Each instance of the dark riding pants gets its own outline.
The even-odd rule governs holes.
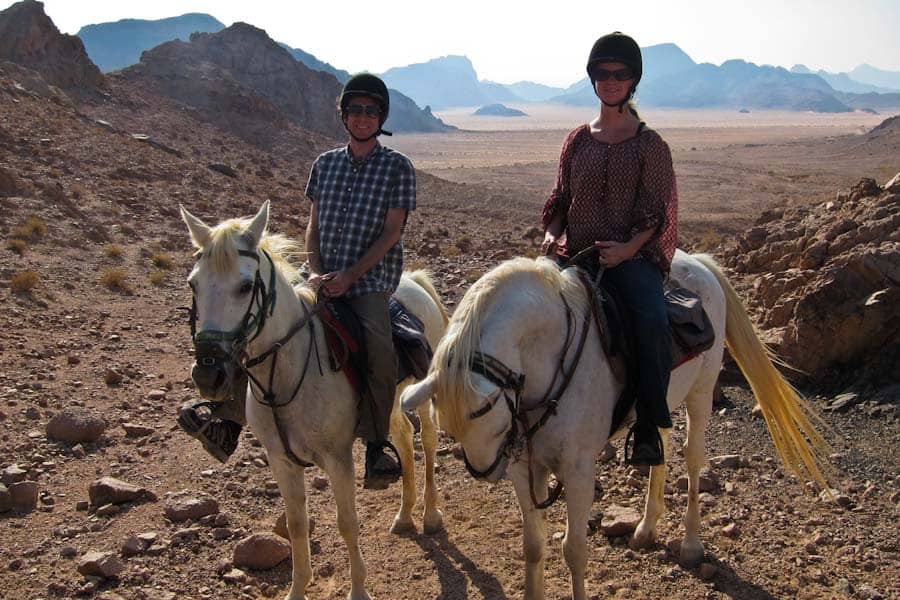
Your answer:
[[[666,400],[672,363],[671,348],[671,337],[664,297],[664,275],[657,266],[643,259],[639,258],[624,262],[604,272],[603,280],[613,285],[629,311],[636,338],[635,350],[637,367],[636,413],[639,420],[646,420],[659,427],[670,428],[672,424]]]

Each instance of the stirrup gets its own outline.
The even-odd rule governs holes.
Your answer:
[[[364,481],[364,488],[369,489],[385,489],[387,485],[398,480],[402,473],[402,463],[397,449],[390,441],[385,440],[376,442],[366,442],[366,449],[365,470]],[[377,457],[385,456],[391,458],[389,454],[382,451],[387,448],[393,453],[396,458],[396,465],[388,469],[376,469],[374,463]]]
[[[626,464],[634,466],[656,466],[664,464],[664,454],[662,440],[657,427],[653,425],[646,425],[642,423],[635,422],[631,427],[626,437],[624,449]],[[639,435],[637,430],[641,430]]]

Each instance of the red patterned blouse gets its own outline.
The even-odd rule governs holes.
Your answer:
[[[585,124],[571,132],[563,143],[555,186],[542,211],[542,223],[545,230],[557,215],[563,214],[563,230],[566,234],[564,251],[569,257],[598,241],[628,242],[636,233],[655,228],[655,233],[637,254],[668,273],[677,242],[677,198],[676,181],[669,146],[655,131],[641,127],[635,137],[619,143],[611,144],[598,141],[591,135],[589,125]]]

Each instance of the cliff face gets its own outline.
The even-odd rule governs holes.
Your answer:
[[[43,3],[29,0],[14,4],[0,13],[0,60],[5,60],[31,69],[39,73],[47,83],[58,87],[69,93],[82,94],[93,94],[105,85],[105,80],[101,72],[89,58],[81,41],[78,37],[61,33],[44,11]]]

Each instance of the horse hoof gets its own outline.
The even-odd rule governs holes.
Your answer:
[[[655,544],[657,540],[656,533],[648,528],[646,530],[639,526],[635,531],[629,543],[629,547],[634,550],[646,548]]]
[[[681,546],[679,558],[679,564],[683,567],[691,568],[696,566],[702,561],[705,552],[702,543],[696,543],[694,544],[684,541]]]
[[[390,529],[390,533],[400,535],[415,533],[416,530],[414,522],[410,519],[406,520],[406,519],[395,518],[395,519]]]
[[[424,533],[427,535],[433,535],[439,533],[444,530],[442,515],[441,511],[436,511],[436,515],[432,517],[426,516],[423,523]]]

